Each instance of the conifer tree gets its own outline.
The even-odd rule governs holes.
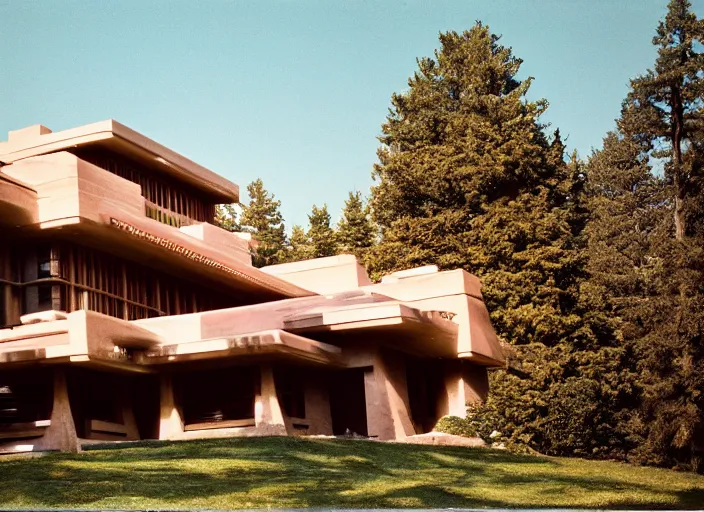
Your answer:
[[[704,470],[704,347],[702,336],[704,321],[704,247],[702,179],[702,93],[704,85],[704,55],[700,52],[704,26],[692,12],[687,0],[672,0],[653,40],[658,49],[655,67],[631,82],[631,91],[624,103],[617,133],[607,136],[603,151],[593,155],[590,165],[590,177],[595,195],[588,231],[590,238],[590,280],[600,287],[620,324],[619,331],[625,345],[630,348],[637,363],[635,387],[639,394],[640,406],[626,425],[628,436],[636,444],[630,455],[639,462]],[[664,169],[663,177],[659,178],[654,166]]]
[[[222,205],[217,205],[215,223],[221,228],[231,232],[238,232],[242,230],[241,226],[239,222],[236,208],[237,204],[220,204]]]
[[[536,340],[549,345],[561,340],[577,321],[564,307],[574,301],[573,281],[578,257],[571,248],[572,238],[569,212],[565,208],[569,194],[568,171],[563,159],[564,148],[558,135],[550,143],[538,119],[547,106],[545,101],[532,102],[525,99],[531,79],[521,82],[516,77],[521,61],[479,22],[472,29],[461,34],[450,32],[440,35],[441,49],[431,58],[418,59],[418,70],[409,81],[409,91],[392,97],[392,109],[382,129],[379,163],[373,172],[377,183],[372,189],[373,212],[383,232],[383,241],[374,252],[376,266],[387,266],[386,270],[435,263],[441,268],[461,267],[482,277],[485,297],[492,313],[492,319],[506,341],[522,345]],[[383,254],[393,254],[393,261],[384,260]]]
[[[702,139],[702,106],[704,91],[704,52],[700,52],[704,39],[704,22],[696,17],[688,0],[670,0],[665,20],[660,23],[653,41],[658,50],[654,69],[631,81],[631,91],[626,100],[621,122],[630,133],[640,133],[650,141],[655,151],[653,156],[665,159],[664,172],[673,189],[675,238],[681,241],[687,234],[687,194],[693,184],[702,175],[702,156],[697,143]]]
[[[338,254],[338,246],[336,234],[331,225],[331,219],[327,209],[327,205],[325,204],[319,208],[315,205],[313,205],[311,212],[308,216],[309,222],[309,229],[307,235],[312,248],[312,257],[317,258],[331,256]]]
[[[342,213],[342,217],[338,224],[337,234],[341,252],[352,254],[362,259],[368,249],[372,246],[375,240],[375,230],[370,218],[369,206],[365,206],[360,191],[349,192],[349,196],[345,203]]]
[[[291,262],[307,260],[313,257],[313,248],[306,232],[300,225],[294,225],[291,234],[285,257],[285,262]]]
[[[250,199],[249,203],[243,206],[243,210],[241,218],[241,224],[246,230],[251,232],[258,243],[253,253],[253,266],[260,267],[279,263],[284,254],[286,239],[284,221],[280,211],[280,201],[275,199],[275,196],[266,190],[261,179],[257,179],[249,184],[247,188]]]
[[[547,453],[609,456],[609,449],[599,451],[617,426],[609,400],[618,384],[617,373],[601,342],[604,318],[585,314],[588,305],[580,300],[579,290],[584,278],[584,254],[577,242],[586,218],[580,200],[582,181],[577,171],[564,162],[564,147],[558,131],[549,139],[539,118],[548,106],[546,100],[529,101],[526,97],[532,79],[521,81],[516,77],[522,61],[480,22],[467,32],[440,33],[440,47],[433,58],[418,59],[418,69],[408,82],[408,92],[392,95],[392,107],[382,130],[379,163],[374,167],[373,213],[382,230],[382,240],[370,253],[369,261],[375,277],[390,270],[434,263],[442,269],[460,267],[481,277],[482,291],[494,325],[501,338],[512,345],[523,366],[522,377],[501,370],[492,376],[489,402],[473,413],[474,420],[485,435],[498,428],[510,443],[526,444]]]

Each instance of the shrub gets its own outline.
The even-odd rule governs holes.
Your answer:
[[[440,418],[434,429],[435,431],[464,437],[477,437],[477,433],[475,429],[468,420],[455,416],[445,416]]]

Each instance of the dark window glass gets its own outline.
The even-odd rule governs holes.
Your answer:
[[[37,249],[37,254],[38,276],[39,279],[51,277],[51,251],[49,247],[42,247]]]
[[[38,287],[38,303],[39,307],[38,311],[44,311],[53,309],[52,304],[52,285],[42,285]]]

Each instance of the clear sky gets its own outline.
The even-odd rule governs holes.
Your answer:
[[[327,203],[335,220],[349,190],[368,192],[379,132],[393,92],[403,90],[419,56],[432,55],[439,31],[467,29],[479,18],[524,60],[522,75],[536,77],[530,96],[547,98],[551,106],[544,118],[568,137],[567,144],[585,157],[613,125],[630,78],[652,65],[655,53],[651,40],[658,21],[665,14],[666,0],[604,0],[312,1],[186,1],[124,0],[113,2],[60,0],[0,0],[0,138],[10,130],[41,123],[56,131],[108,118],[116,119],[239,184],[246,200],[245,184],[258,177],[280,199],[289,230],[292,223],[306,223],[311,204]],[[702,15],[704,0],[693,0],[694,10]]]

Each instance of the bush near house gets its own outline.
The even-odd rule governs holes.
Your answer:
[[[434,430],[438,432],[454,435],[465,437],[477,437],[478,435],[476,430],[467,419],[465,419],[455,416],[444,416],[436,423]]]

